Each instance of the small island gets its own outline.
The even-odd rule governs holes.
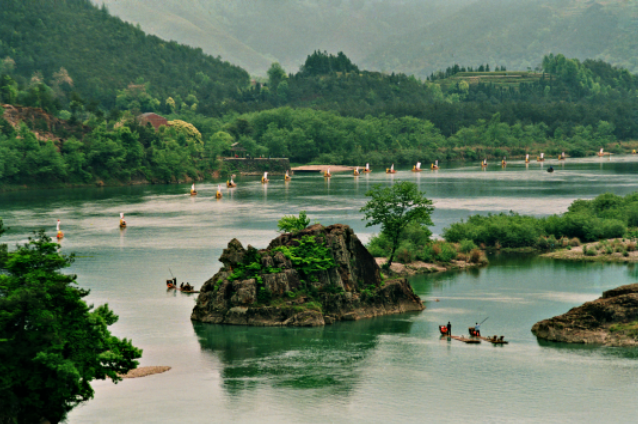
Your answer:
[[[572,309],[565,314],[536,323],[532,328],[532,332],[537,338],[550,341],[620,347],[633,346],[638,346],[638,284],[632,284],[623,286],[604,292],[601,298]]]
[[[317,224],[299,231],[283,234],[272,240],[266,249],[258,250],[249,245],[246,250],[237,239],[232,239],[219,259],[224,265],[216,275],[204,283],[191,317],[195,321],[219,324],[264,326],[321,326],[344,320],[355,320],[424,309],[423,303],[405,278],[397,279],[384,279],[374,258],[348,226],[339,224],[325,227]]]

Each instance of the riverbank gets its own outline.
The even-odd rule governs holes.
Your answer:
[[[95,187],[101,188],[108,187],[121,187],[137,185],[155,185],[178,184],[183,184],[195,182],[203,182],[220,178],[220,171],[216,170],[205,176],[201,176],[196,179],[191,178],[187,176],[168,182],[153,181],[145,178],[134,178],[126,182],[114,180],[105,180],[98,179],[89,183],[62,182],[48,183],[41,182],[24,184],[8,184],[0,185],[0,193],[7,192],[12,192],[26,190],[39,190],[62,189],[88,188]]]
[[[638,252],[636,242],[625,239],[619,239],[617,238],[588,243],[578,246],[558,250],[542,254],[540,256],[554,259],[574,261],[602,262],[634,263],[638,262]]]
[[[454,270],[461,270],[481,267],[487,265],[488,263],[487,259],[482,255],[482,260],[476,263],[463,260],[454,260],[447,263],[428,263],[420,261],[414,261],[406,264],[395,262],[393,262],[389,269],[391,276],[410,277],[415,275],[424,274],[444,272]],[[376,257],[375,260],[378,266],[381,267],[387,263],[387,258]],[[388,272],[388,269],[383,269],[383,272]]]

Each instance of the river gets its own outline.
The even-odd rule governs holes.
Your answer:
[[[120,318],[111,331],[144,349],[141,365],[169,365],[173,369],[163,374],[118,383],[94,382],[95,398],[71,412],[68,423],[204,423],[215,422],[272,423],[503,422],[558,423],[633,422],[638,412],[638,351],[539,343],[529,330],[534,323],[599,297],[602,291],[636,281],[638,271],[628,265],[565,263],[534,257],[491,256],[488,268],[415,277],[411,281],[417,293],[426,301],[426,311],[309,329],[229,327],[190,323],[195,296],[165,291],[164,280],[173,275],[198,287],[220,268],[219,256],[231,237],[260,248],[276,235],[277,219],[304,209],[313,221],[349,224],[364,242],[378,229],[366,228],[359,211],[366,201],[365,193],[373,184],[404,180],[415,181],[435,205],[433,233],[440,234],[444,227],[471,214],[512,211],[537,215],[562,213],[575,198],[590,198],[607,191],[621,195],[638,190],[638,158],[632,156],[611,158],[569,159],[563,165],[551,159],[546,164],[510,162],[505,169],[491,164],[485,172],[473,165],[442,166],[438,172],[384,174],[380,169],[357,178],[349,174],[335,174],[329,181],[316,174],[296,175],[288,185],[275,175],[266,187],[255,177],[238,177],[236,190],[223,189],[223,199],[215,200],[216,183],[198,184],[199,196],[189,197],[187,184],[0,193],[0,216],[11,230],[1,238],[6,243],[24,242],[29,231],[44,227],[52,237],[59,218],[66,236],[61,243],[63,252],[78,254],[70,272],[77,274],[80,286],[91,289],[88,302],[98,305],[107,302]],[[440,340],[437,326],[450,320],[457,335],[487,317],[482,333],[504,335],[511,342],[508,346],[472,345]],[[124,211],[129,226],[125,231],[118,228],[119,213]],[[552,164],[556,170],[552,175],[545,170]]]

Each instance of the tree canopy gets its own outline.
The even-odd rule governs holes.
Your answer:
[[[432,202],[424,196],[425,192],[420,192],[417,185],[411,182],[403,181],[394,184],[390,187],[384,187],[380,185],[376,185],[365,194],[371,198],[360,211],[365,214],[363,220],[367,220],[366,227],[380,225],[381,229],[392,245],[387,267],[392,264],[397,248],[406,228],[411,224],[417,224],[421,226],[433,226],[431,215],[433,211]]]
[[[41,230],[24,245],[20,245],[14,250],[0,257],[0,295],[0,423],[36,423],[46,419],[53,423],[59,423],[73,407],[93,397],[94,392],[90,384],[95,379],[111,379],[114,383],[121,380],[120,374],[137,367],[142,351],[132,345],[131,341],[112,336],[107,328],[119,319],[105,304],[94,309],[82,300],[90,291],[75,286],[77,276],[62,274],[60,270],[70,265],[75,257],[59,254],[57,245]]]

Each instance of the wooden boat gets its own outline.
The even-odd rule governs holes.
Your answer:
[[[371,171],[370,166],[369,168],[369,163],[366,163],[366,168],[362,171],[365,173],[370,173]]]
[[[468,329],[470,337],[471,336],[476,337],[480,337],[480,332],[477,332],[475,329],[475,327],[469,327]]]
[[[264,184],[268,183],[269,181],[267,177],[268,172],[265,172],[261,179],[261,183]]]
[[[418,163],[414,166],[413,167],[412,172],[422,172],[421,165],[421,163],[420,162],[416,162]]]
[[[233,188],[237,187],[236,183],[233,180],[231,176],[231,179],[227,181],[226,186],[227,184],[227,188]]]
[[[452,334],[451,338],[455,340],[461,341],[468,344],[480,344],[481,342],[481,340],[477,338],[473,339],[467,338],[460,336],[453,336]]]
[[[386,173],[393,174],[397,172],[394,169],[394,164],[392,164],[391,167],[386,169]]]
[[[197,195],[197,191],[195,189],[195,184],[193,183],[190,191],[190,195],[193,196]]]

